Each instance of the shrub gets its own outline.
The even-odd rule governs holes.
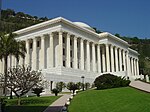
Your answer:
[[[116,76],[115,76],[111,74],[104,74],[96,78],[94,82],[95,86],[95,88],[96,86],[98,90],[101,89],[113,88],[120,87],[124,87],[129,85],[130,81],[125,79],[123,76],[123,78]]]
[[[38,87],[36,88],[32,88],[32,89],[33,92],[31,92],[37,95],[37,97],[40,97],[40,93],[42,93],[44,88],[42,87]]]
[[[67,87],[67,89],[71,91],[71,86],[75,83],[71,82],[68,82]]]
[[[56,94],[54,95],[57,96],[59,92],[60,91],[56,88],[53,88],[55,89],[52,89],[52,93]]]
[[[68,88],[71,92],[72,89],[73,93],[74,95],[75,89],[76,91],[78,89],[78,85],[72,82],[69,82],[67,85],[67,90]]]
[[[79,82],[75,83],[77,84],[79,90],[82,88],[83,84],[84,83]]]
[[[85,88],[86,90],[90,88],[90,83],[88,82],[85,83]]]
[[[0,103],[1,107],[0,110],[1,108],[0,112],[4,112],[6,104],[7,103],[4,98],[0,98]]]
[[[62,92],[62,88],[63,90],[66,86],[67,85],[63,82],[57,82],[56,84],[56,88],[60,91],[58,92]]]

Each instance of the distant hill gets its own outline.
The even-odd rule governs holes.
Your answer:
[[[0,24],[0,33],[4,32],[8,33],[33,25],[49,20],[51,20],[46,17],[42,17],[40,18],[36,16],[32,16],[28,14],[26,14],[22,12],[15,12],[15,11],[11,9],[6,9],[8,10],[2,10],[2,16]],[[140,66],[142,68],[150,69],[150,39],[141,39],[137,37],[133,37],[133,38],[131,37],[121,36],[118,34],[114,34],[118,37],[126,41],[130,44],[131,44],[131,48],[132,48],[137,51],[139,52]],[[99,30],[94,27],[94,29],[95,29],[97,33],[101,33],[101,30]]]
[[[5,32],[7,33],[15,31],[29,26],[43,22],[49,20],[47,17],[38,18],[37,16],[33,16],[26,14],[25,14],[22,12],[15,12],[15,11],[11,9],[6,9],[8,10],[2,10],[2,12],[0,13],[2,13],[1,17],[0,34],[1,32]]]

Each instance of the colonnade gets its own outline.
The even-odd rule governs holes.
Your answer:
[[[132,75],[136,75],[139,74],[138,61],[138,59],[131,57],[129,57],[129,53],[126,49],[120,48],[111,44],[102,44],[91,41],[66,32],[58,31],[60,32],[55,32],[30,39],[25,40],[26,44],[26,50],[27,50],[26,54],[25,59],[20,58],[19,64],[23,64],[31,66],[33,70],[45,69],[59,66],[63,66],[67,68],[70,68],[83,70],[101,73],[108,72],[112,72],[127,71],[129,74],[130,70]],[[15,58],[11,57],[9,62],[13,63],[9,66],[14,66],[17,64]],[[0,61],[0,68],[1,66],[0,72],[3,71],[3,62]],[[47,42],[50,45],[46,45]],[[48,37],[50,39],[45,39]]]
[[[136,76],[134,75],[139,74],[139,61],[138,63],[139,60],[135,58],[131,57],[129,57],[130,69],[130,73],[132,76]]]

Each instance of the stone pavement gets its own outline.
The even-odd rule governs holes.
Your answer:
[[[64,106],[67,101],[67,99],[71,97],[71,95],[69,94],[64,94],[64,95],[51,104],[50,106],[46,108],[43,112],[60,112],[61,108]]]
[[[146,92],[150,92],[150,84],[140,81],[136,80],[138,81],[131,81],[130,86],[138,89]]]

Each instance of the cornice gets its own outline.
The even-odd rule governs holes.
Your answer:
[[[54,24],[55,23],[62,22],[71,26],[78,29],[90,34],[96,36],[98,39],[99,37],[100,36],[96,33],[85,28],[81,27],[66,19],[62,17],[58,17],[51,20],[48,20],[48,21],[37,24],[23,29],[13,32],[17,34],[19,34],[17,35],[24,33],[34,30],[44,27],[48,25]]]
[[[102,38],[109,37],[118,41],[128,46],[129,46],[128,42],[125,41],[119,38],[118,37],[107,32],[103,32],[105,33],[101,33],[99,34],[100,38]]]
[[[25,33],[29,31],[33,30],[47,26],[47,25],[56,23],[60,21],[61,19],[61,17],[59,17],[57,18],[43,22],[35,25],[29,26],[31,27],[24,28],[20,30],[13,32],[19,35],[20,34]]]
[[[129,52],[131,52],[135,54],[140,55],[137,51],[130,48],[128,48]]]
[[[87,33],[92,35],[98,38],[102,38],[109,37],[118,41],[128,46],[130,45],[125,41],[107,32],[102,33],[98,34],[94,32],[83,27],[81,27],[66,19],[62,17],[58,17],[53,19],[52,19],[45,22],[40,23],[26,28],[13,32],[17,34],[18,34],[18,35],[29,32],[30,31],[38,29],[46,26],[54,24],[60,22],[64,23],[75,28]]]

